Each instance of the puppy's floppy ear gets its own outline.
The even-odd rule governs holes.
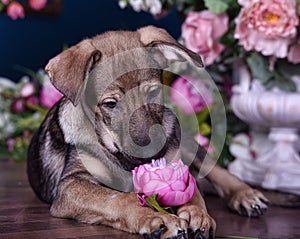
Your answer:
[[[163,55],[168,61],[168,65],[169,64],[175,61],[185,61],[187,60],[195,63],[196,66],[201,67],[205,67],[202,61],[201,56],[178,43],[175,39],[168,34],[166,30],[152,26],[148,26],[139,29],[138,32],[140,35],[140,41],[147,47],[157,47]]]
[[[62,93],[76,106],[78,102],[78,96],[82,86],[89,73],[93,68],[96,63],[100,60],[101,56],[100,51],[95,48],[92,44],[90,39],[87,39],[68,49],[64,51],[50,60],[47,65],[45,69],[49,76],[51,81],[56,88]]]

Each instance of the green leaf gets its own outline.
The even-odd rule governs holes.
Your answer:
[[[274,77],[274,73],[269,70],[269,68],[268,61],[263,57],[258,54],[252,54],[251,56],[247,58],[247,62],[250,68],[252,75],[252,77],[257,79],[261,81],[264,84],[269,80]]]
[[[202,134],[202,135],[206,136],[210,134],[211,132],[211,128],[209,124],[205,122],[201,124],[200,123],[199,129]]]
[[[0,12],[2,12],[4,10],[5,6],[1,1],[0,3]]]
[[[208,9],[209,10],[214,13],[216,14],[220,14],[225,12],[228,8],[228,4],[226,2],[219,0],[204,0],[205,4],[205,5]]]
[[[196,113],[196,116],[199,123],[200,124],[206,121],[210,113],[209,114],[209,109],[207,108],[205,108],[199,112]]]
[[[293,64],[282,61],[278,61],[277,65],[276,63],[276,68],[280,70],[280,72],[281,72],[286,75],[290,77],[291,76],[296,75],[300,75],[300,69],[299,64]]]
[[[259,61],[257,62],[251,62],[251,58],[248,62],[252,72],[253,76],[261,81],[268,90],[272,89],[272,88],[276,87],[284,91],[291,92],[295,92],[297,89],[295,82],[292,80],[292,76],[296,75],[300,75],[300,70],[298,64],[294,64],[288,63],[284,60],[277,60],[275,66],[276,71],[271,72],[268,68],[268,63],[261,57],[255,56],[252,61]]]
[[[296,92],[297,88],[295,83],[288,77],[284,76],[280,74],[275,74],[275,80],[274,78],[275,84],[278,88],[279,88],[284,91],[291,92]]]
[[[25,129],[33,131],[35,131],[39,126],[42,122],[45,116],[45,113],[41,113],[40,117],[37,118],[34,114],[30,113],[23,113],[19,114],[13,114],[11,120],[14,125],[15,133],[17,134],[21,134],[24,130]]]
[[[157,201],[156,199],[157,199],[158,194],[154,194],[146,198],[146,200],[148,203],[149,204],[155,209],[159,212],[166,213],[170,213],[174,214],[174,212],[171,207],[161,207]]]
[[[173,109],[174,109],[177,114],[177,117],[180,124],[185,130],[188,133],[192,135],[194,135],[198,133],[199,129],[199,122],[201,123],[203,121],[199,121],[198,117],[196,119],[193,114],[191,115],[186,115],[180,107],[175,106]]]
[[[8,149],[2,149],[0,146],[0,158],[3,159],[11,158],[12,156],[12,154],[11,153],[6,150]]]
[[[17,141],[14,147],[14,151],[12,153],[11,159],[12,157],[14,161],[19,162],[25,160],[27,156],[28,144],[22,141],[18,142]]]

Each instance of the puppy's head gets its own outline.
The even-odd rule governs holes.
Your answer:
[[[87,95],[87,88],[93,91],[92,95],[96,98],[95,111],[95,128],[99,141],[111,154],[116,155],[122,167],[128,170],[151,159],[161,157],[168,149],[168,143],[173,133],[174,116],[164,105],[162,101],[162,70],[173,62],[191,60],[198,66],[203,67],[200,56],[192,52],[181,45],[168,34],[165,30],[149,26],[134,32],[122,31],[108,32],[90,39],[85,40],[63,52],[49,61],[46,69],[54,86],[60,91],[76,106],[81,103],[83,90]],[[97,81],[89,86],[89,82]]]

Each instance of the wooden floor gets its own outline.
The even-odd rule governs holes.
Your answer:
[[[48,205],[41,202],[35,197],[28,184],[25,172],[25,163],[14,164],[6,161],[0,160],[0,239],[52,239],[56,238],[63,239],[75,238],[94,239],[98,238],[105,239],[112,238],[125,239],[137,239],[143,237],[115,230],[111,228],[103,226],[92,226],[78,223],[72,220],[59,219],[51,217],[48,210]],[[205,198],[209,212],[213,216],[217,223],[217,236],[234,236],[260,238],[284,239],[300,239],[300,209],[291,209],[276,207],[271,207],[264,217],[251,219],[243,217],[229,212],[223,202],[218,198],[214,196],[206,196]]]

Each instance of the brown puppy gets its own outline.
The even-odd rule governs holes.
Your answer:
[[[213,238],[216,226],[214,221],[207,212],[204,201],[198,191],[190,202],[177,208],[176,215],[164,214],[139,205],[132,190],[131,171],[134,167],[148,162],[152,159],[164,157],[170,159],[179,153],[183,159],[190,158],[195,159],[190,170],[198,173],[206,153],[192,140],[180,134],[179,125],[173,113],[161,103],[162,93],[162,67],[177,61],[187,60],[194,63],[198,67],[202,66],[201,58],[175,41],[166,31],[150,26],[131,32],[124,31],[108,32],[90,39],[85,40],[63,52],[49,61],[46,69],[54,86],[65,95],[49,112],[45,120],[33,138],[28,154],[28,175],[32,188],[41,199],[51,205],[51,214],[57,217],[72,218],[82,222],[108,225],[121,230],[141,234],[148,238],[186,238],[188,230],[190,238]],[[216,186],[221,196],[227,200],[230,208],[242,214],[246,213],[249,217],[259,215],[266,207],[267,199],[259,192],[252,189],[220,167],[215,166],[206,177]],[[185,142],[184,147],[180,147],[180,141]],[[191,153],[196,147],[195,156]]]

